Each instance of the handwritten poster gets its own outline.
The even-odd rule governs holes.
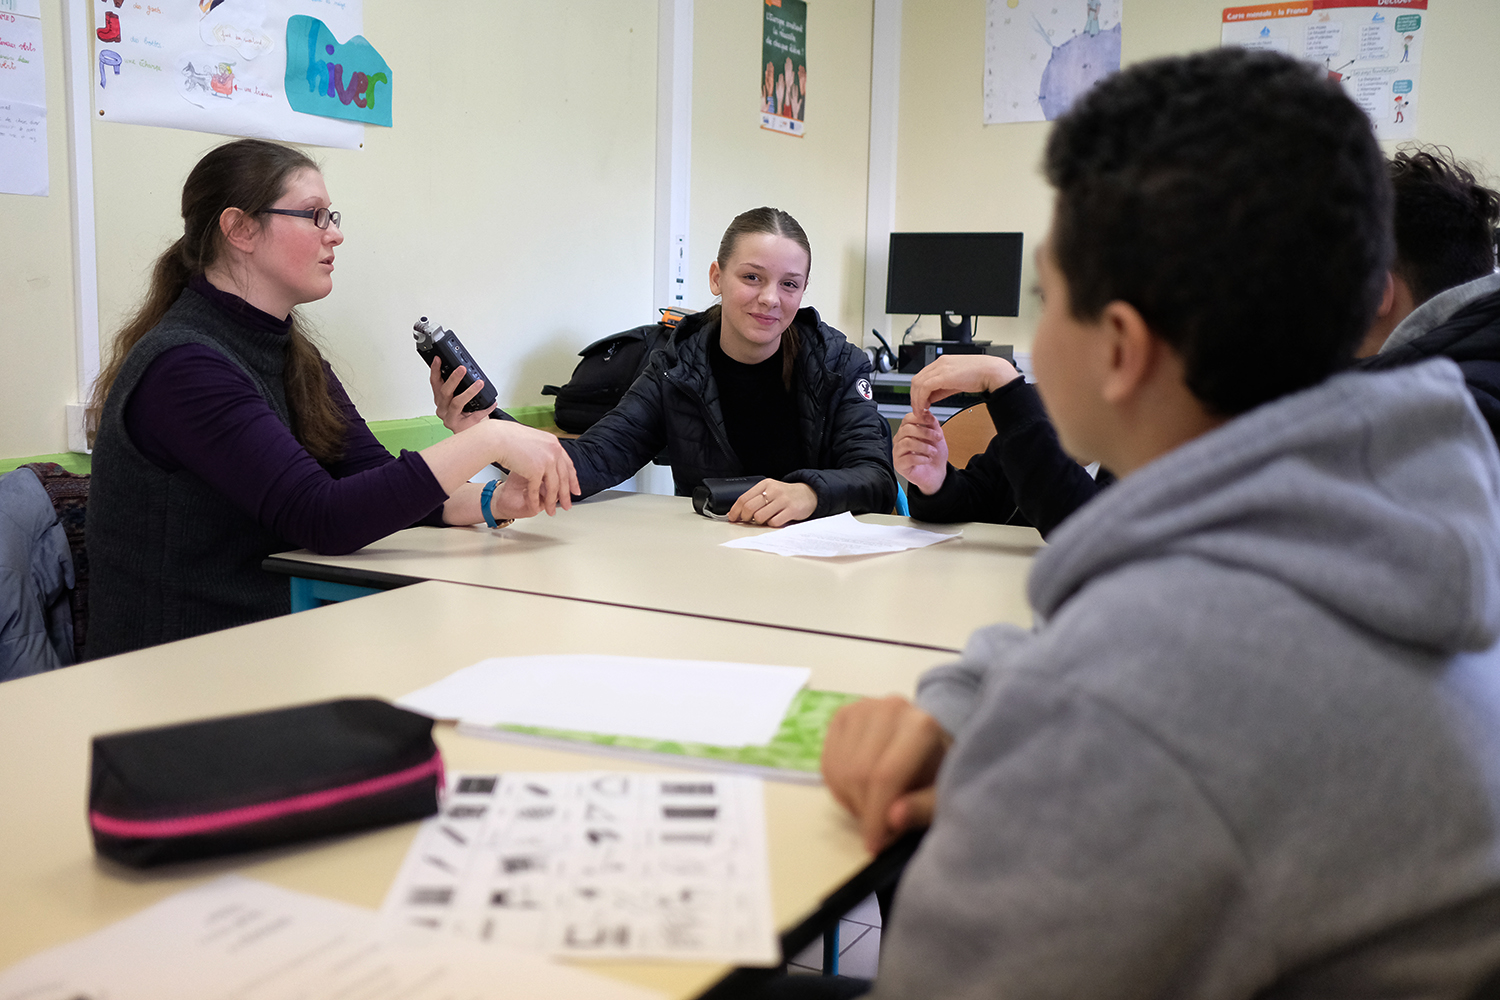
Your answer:
[[[1281,2],[1223,9],[1222,45],[1272,49],[1319,64],[1370,117],[1377,137],[1384,140],[1406,140],[1416,136],[1421,60],[1428,15],[1428,0],[1308,0],[1285,0]]]
[[[762,129],[798,136],[804,135],[807,83],[806,46],[806,0],[764,0],[760,121]]]
[[[317,19],[337,38],[352,39],[362,31],[362,0],[98,0],[95,6],[95,107],[100,120],[150,125],[356,149],[363,141],[362,123],[298,112],[289,102],[286,90],[288,22],[297,14]]]
[[[45,196],[49,193],[47,162],[46,101],[39,0],[0,0],[0,193]]]

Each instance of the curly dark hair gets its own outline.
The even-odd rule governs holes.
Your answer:
[[[1069,287],[1069,308],[1080,319],[1096,319],[1109,301],[1127,301],[1184,360],[1187,388],[1211,411],[1227,417],[1317,383],[1348,363],[1378,307],[1393,254],[1391,188],[1386,165],[1366,115],[1317,67],[1271,52],[1229,48],[1137,64],[1100,82],[1054,125],[1045,154],[1045,174],[1057,191],[1051,249]]]
[[[1396,250],[1395,273],[1407,283],[1417,305],[1446,289],[1490,273],[1495,265],[1495,228],[1500,222],[1500,194],[1480,183],[1468,167],[1457,160],[1449,148],[1412,146],[1400,148],[1390,163],[1390,174],[1395,190],[1395,228]]]

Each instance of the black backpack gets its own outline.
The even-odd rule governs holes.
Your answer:
[[[605,337],[592,343],[579,352],[582,359],[576,367],[570,380],[564,386],[544,385],[541,393],[557,397],[554,420],[558,427],[568,432],[581,434],[616,406],[645,367],[652,351],[666,344],[682,314],[668,311],[662,322],[642,326]]]

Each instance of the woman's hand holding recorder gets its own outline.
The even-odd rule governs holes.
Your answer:
[[[467,372],[466,367],[460,365],[453,370],[447,380],[443,380],[440,373],[441,360],[434,357],[430,370],[430,383],[433,393],[435,408],[445,427],[451,431],[457,433],[488,419],[491,412],[498,406],[498,402],[489,408],[468,413],[464,412],[464,406],[480,392],[486,383],[477,378],[468,389],[461,393],[456,393],[457,388]]]

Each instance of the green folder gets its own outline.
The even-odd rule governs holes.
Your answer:
[[[741,771],[777,779],[808,783],[819,783],[819,760],[829,721],[839,708],[863,696],[846,693],[803,689],[795,695],[775,737],[766,745],[731,747],[515,725],[480,726],[462,725],[462,732],[564,749],[579,743],[606,748],[608,753],[630,757],[667,758],[689,758],[694,766]]]

